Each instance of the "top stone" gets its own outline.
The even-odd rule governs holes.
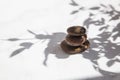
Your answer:
[[[86,29],[84,27],[78,26],[71,26],[73,27],[69,27],[67,30],[68,34],[72,36],[80,36],[85,34],[86,33]]]

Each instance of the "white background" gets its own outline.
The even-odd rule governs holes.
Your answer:
[[[71,15],[70,13],[77,8],[70,5],[71,1],[69,0],[0,0],[0,80],[84,80],[88,78],[106,76],[108,80],[113,80],[112,76],[102,74],[98,71],[94,69],[93,64],[89,59],[84,58],[82,54],[70,55],[65,54],[58,45],[52,45],[48,43],[51,41],[49,38],[42,42],[42,40],[38,39],[32,34],[27,31],[30,30],[36,34],[51,35],[52,42],[53,41],[60,36],[55,35],[55,36],[52,34],[57,33],[66,33],[66,29],[71,26],[76,25],[83,25],[83,21],[88,17],[88,13],[86,12],[80,12],[76,15],[77,14]],[[76,2],[83,6],[89,7],[92,6],[97,5],[101,3],[107,4],[111,4],[118,9],[119,9],[118,5],[120,4],[120,0],[76,0]],[[109,59],[105,58],[107,57],[103,57],[99,59],[98,60],[99,65],[102,70],[115,73],[119,73],[120,71],[120,63],[116,62],[115,64],[110,67],[107,66],[106,63]],[[33,45],[28,49],[26,49],[18,54],[12,57],[9,56],[16,50],[21,48],[20,44],[25,42],[33,43]],[[43,63],[43,62],[45,58],[45,49],[49,46],[58,46],[50,49],[55,53],[59,53],[58,57],[57,58],[56,54],[49,53],[46,67]],[[88,35],[88,39],[92,39],[93,38],[99,33],[98,28],[93,26],[94,27],[89,29],[87,35]],[[13,38],[28,39],[28,40],[9,41],[6,39],[10,39]],[[117,80],[115,78],[119,78],[115,75],[114,79]],[[100,80],[103,80],[103,78],[100,78]]]

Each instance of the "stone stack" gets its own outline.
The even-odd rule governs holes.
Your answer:
[[[63,50],[64,51],[67,53],[71,54],[80,53],[88,49],[90,45],[89,41],[87,40],[86,29],[84,27],[78,26],[71,26],[73,27],[69,27],[67,30],[68,34],[65,39],[65,40],[61,42],[61,47]]]

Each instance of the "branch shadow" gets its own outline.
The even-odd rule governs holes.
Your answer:
[[[44,51],[45,58],[43,62],[43,65],[46,66],[47,66],[47,62],[49,54],[53,54],[59,59],[64,59],[69,57],[71,55],[64,53],[66,52],[63,52],[60,46],[61,41],[65,38],[66,34],[66,33],[61,32],[57,32],[50,35],[51,34],[45,34],[47,35],[41,34],[37,34],[31,31],[32,30],[27,30],[30,34],[34,35],[34,39],[36,39],[40,41],[43,40],[49,40],[49,43],[48,41],[47,46]],[[11,53],[10,58],[11,58],[23,52],[24,50],[29,49],[36,43],[28,42],[23,42],[18,46],[22,46],[21,47]],[[30,40],[28,39],[24,39],[14,38],[10,38],[6,40],[13,42],[23,40]]]
[[[117,58],[117,56],[120,56],[120,42],[115,42],[119,37],[120,39],[120,22],[118,22],[117,21],[119,21],[120,17],[120,11],[117,11],[114,6],[113,7],[110,3],[109,5],[101,4],[97,6],[89,7],[85,6],[84,8],[84,6],[80,6],[79,3],[78,3],[74,0],[75,1],[71,0],[71,4],[74,2],[75,3],[79,5],[79,6],[73,6],[72,4],[71,6],[79,8],[77,10],[73,10],[70,14],[72,15],[77,14],[81,11],[89,11],[89,15],[88,18],[86,18],[83,22],[83,26],[85,26],[89,31],[89,28],[93,26],[100,27],[99,30],[103,33],[99,33],[96,37],[89,39],[89,40],[91,44],[90,49],[84,52],[82,55],[84,58],[90,60],[93,65],[94,69],[101,73],[101,74],[105,76],[106,75],[116,74],[116,73],[104,70],[103,70],[99,67],[98,60],[99,59],[103,57],[107,58],[108,59],[110,60],[105,64],[109,67],[111,67],[116,62],[120,62],[120,59]],[[102,18],[98,19],[93,18],[99,16],[99,15],[94,13],[94,11],[97,11],[100,15],[101,13],[101,17]],[[115,22],[116,20],[116,23],[114,26],[109,23],[111,22]],[[112,27],[113,27],[114,27],[111,31],[107,30]],[[108,16],[108,18],[107,18],[103,16]],[[95,78],[96,79],[93,79],[94,80],[99,80]],[[85,79],[88,80],[89,80],[89,79]],[[92,80],[92,79],[90,79],[91,80]]]
[[[41,39],[45,40],[48,39],[49,41],[47,45],[47,46],[44,51],[45,57],[44,62],[43,60],[43,65],[47,66],[47,62],[49,54],[53,54],[59,59],[64,59],[69,57],[69,54],[64,53],[61,49],[60,44],[61,41],[65,38],[66,34],[62,32],[58,32],[54,33],[51,35],[47,34],[47,35],[40,34],[36,34],[29,30],[27,31],[31,33],[35,36],[36,39],[43,40]]]
[[[60,43],[64,38],[66,34],[61,32],[56,32],[58,33],[53,33],[52,35],[38,36],[43,39],[44,39],[48,38],[46,39],[49,39],[49,41],[47,45],[47,46],[44,51],[45,57],[44,61],[43,62],[43,63],[46,67],[47,63],[47,62],[49,54],[53,54],[59,59],[64,59],[69,57],[69,55],[65,53],[61,50]],[[48,37],[47,38],[47,36],[48,36]]]

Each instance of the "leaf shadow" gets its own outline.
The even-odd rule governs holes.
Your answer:
[[[12,57],[13,57],[17,55],[25,50],[30,48],[33,44],[34,43],[28,42],[24,42],[20,44],[21,48],[16,49],[18,50],[13,51],[11,55],[9,56]]]
[[[69,57],[71,55],[64,53],[66,52],[63,52],[60,46],[61,41],[65,38],[66,34],[66,33],[61,32],[57,32],[50,35],[51,34],[45,34],[47,35],[43,34],[37,34],[30,30],[26,30],[31,34],[34,35],[34,39],[38,40],[39,41],[44,40],[42,41],[49,40],[49,43],[48,41],[47,46],[44,51],[45,58],[43,62],[43,65],[46,66],[47,66],[47,62],[49,55],[49,54],[53,54],[57,57],[56,58],[60,59],[64,59]],[[27,41],[23,42],[18,45],[21,47],[11,53],[10,57],[13,57],[21,53],[27,49],[29,49],[36,43],[29,42],[25,42]],[[23,40],[28,40],[30,39],[26,39],[14,38],[10,38],[6,40],[9,41],[13,42],[22,40],[25,41]]]
[[[84,58],[90,60],[93,65],[94,69],[101,73],[101,74],[106,75],[115,74],[115,73],[104,70],[102,70],[99,66],[98,59],[99,59],[103,57],[107,58],[108,59],[110,60],[105,64],[109,67],[111,67],[116,62],[120,62],[120,60],[116,57],[119,56],[120,56],[120,42],[115,42],[119,37],[120,39],[120,22],[117,23],[118,20],[119,22],[120,15],[120,11],[116,10],[115,7],[110,4],[109,5],[101,4],[100,5],[91,7],[90,8],[86,6],[82,6],[83,7],[85,8],[83,9],[85,10],[79,10],[77,13],[81,12],[79,11],[84,11],[86,10],[89,11],[89,15],[88,16],[83,22],[83,26],[85,26],[89,31],[89,28],[93,26],[100,27],[99,31],[100,31],[102,32],[98,34],[97,37],[96,37],[89,39],[91,45],[89,50],[85,51],[82,55]],[[97,11],[100,15],[101,13],[101,17],[98,19],[93,18],[99,16],[99,15],[94,13],[94,11]],[[116,20],[116,24],[114,26],[108,23],[112,22],[115,22]],[[112,26],[114,28],[110,31],[107,29],[111,28]],[[79,6],[75,6],[78,8],[81,7]],[[108,18],[104,17],[107,16],[108,16]],[[75,11],[74,9],[72,12]],[[77,4],[79,4],[78,2]]]
[[[69,57],[69,54],[67,54],[61,50],[60,43],[65,37],[66,35],[66,33],[61,32],[57,32],[50,35],[48,33],[47,35],[41,34],[36,34],[33,32],[29,30],[27,31],[34,35],[36,39],[43,40],[44,40],[48,39],[49,41],[47,44],[47,46],[44,51],[45,58],[43,62],[43,65],[47,66],[47,62],[49,55],[49,54],[53,54],[59,59],[64,59]]]
[[[79,4],[78,4],[73,0],[71,0],[71,3],[69,3],[70,5],[75,6],[79,6]]]

